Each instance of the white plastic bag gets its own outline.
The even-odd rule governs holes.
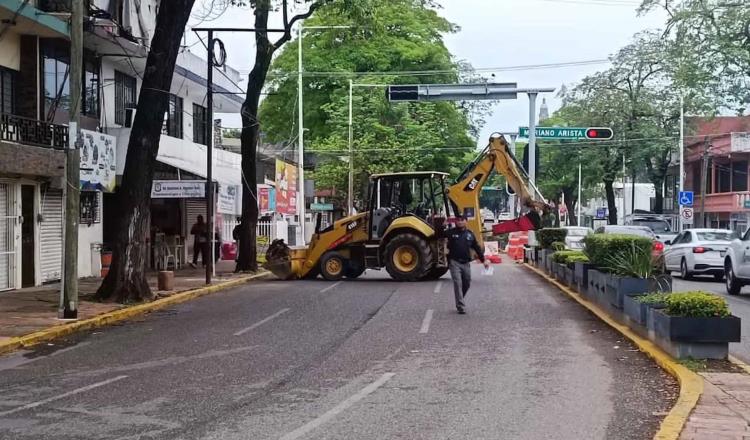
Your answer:
[[[491,265],[489,266],[484,268],[482,272],[482,275],[485,276],[492,276],[494,273],[494,269]]]

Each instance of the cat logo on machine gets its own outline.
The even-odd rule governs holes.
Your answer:
[[[464,188],[464,192],[469,192],[474,191],[479,183],[483,176],[483,174],[477,174]]]

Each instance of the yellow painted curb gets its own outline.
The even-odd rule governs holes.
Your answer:
[[[663,369],[676,378],[680,386],[680,394],[676,403],[662,422],[659,429],[653,438],[657,440],[673,440],[678,438],[690,414],[697,404],[700,397],[703,392],[703,379],[697,374],[691,371],[679,363],[650,340],[642,338],[626,326],[617,322],[605,311],[595,304],[583,298],[580,294],[550,278],[542,271],[525,263],[527,268],[538,274],[586,308],[611,327],[618,331],[633,342],[639,349],[650,357]]]
[[[150,302],[120,309],[109,312],[90,318],[52,327],[22,336],[12,338],[0,343],[0,355],[48,341],[77,332],[100,327],[125,320],[173,305],[206,295],[218,292],[244,284],[252,280],[267,276],[271,272],[264,271],[257,274],[244,277],[205,287],[189,290]]]

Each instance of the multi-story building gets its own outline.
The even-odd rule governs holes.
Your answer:
[[[1,0],[0,5],[0,290],[36,285],[61,278],[65,147],[68,143],[67,127],[69,100],[69,2],[58,0]],[[81,126],[84,131],[84,144],[81,154],[81,207],[79,233],[79,276],[99,275],[99,252],[113,236],[108,220],[114,192],[124,169],[131,124],[136,106],[150,40],[153,36],[158,1],[125,2],[90,0],[84,27],[84,57]],[[158,158],[157,180],[200,180],[206,177],[207,111],[205,106],[207,66],[203,60],[185,48],[179,56],[175,70]],[[189,236],[189,227],[197,215],[206,211],[205,198],[188,192],[171,198],[155,198],[152,205],[152,228],[183,237]],[[239,212],[240,159],[238,154],[217,150],[214,154],[215,176],[220,188],[218,211],[233,217]],[[234,113],[239,111],[242,100],[239,73],[227,66],[214,71],[215,113]]]

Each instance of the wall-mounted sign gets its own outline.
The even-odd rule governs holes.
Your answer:
[[[205,198],[205,181],[193,180],[155,180],[152,184],[151,198]]]
[[[217,212],[225,214],[241,214],[241,208],[238,202],[239,200],[238,195],[241,187],[232,185],[226,185],[220,184],[219,187],[217,203]]]
[[[113,136],[87,130],[81,130],[82,136],[82,144],[80,152],[80,189],[86,191],[96,191],[113,192],[115,188],[116,178],[116,138]]]

